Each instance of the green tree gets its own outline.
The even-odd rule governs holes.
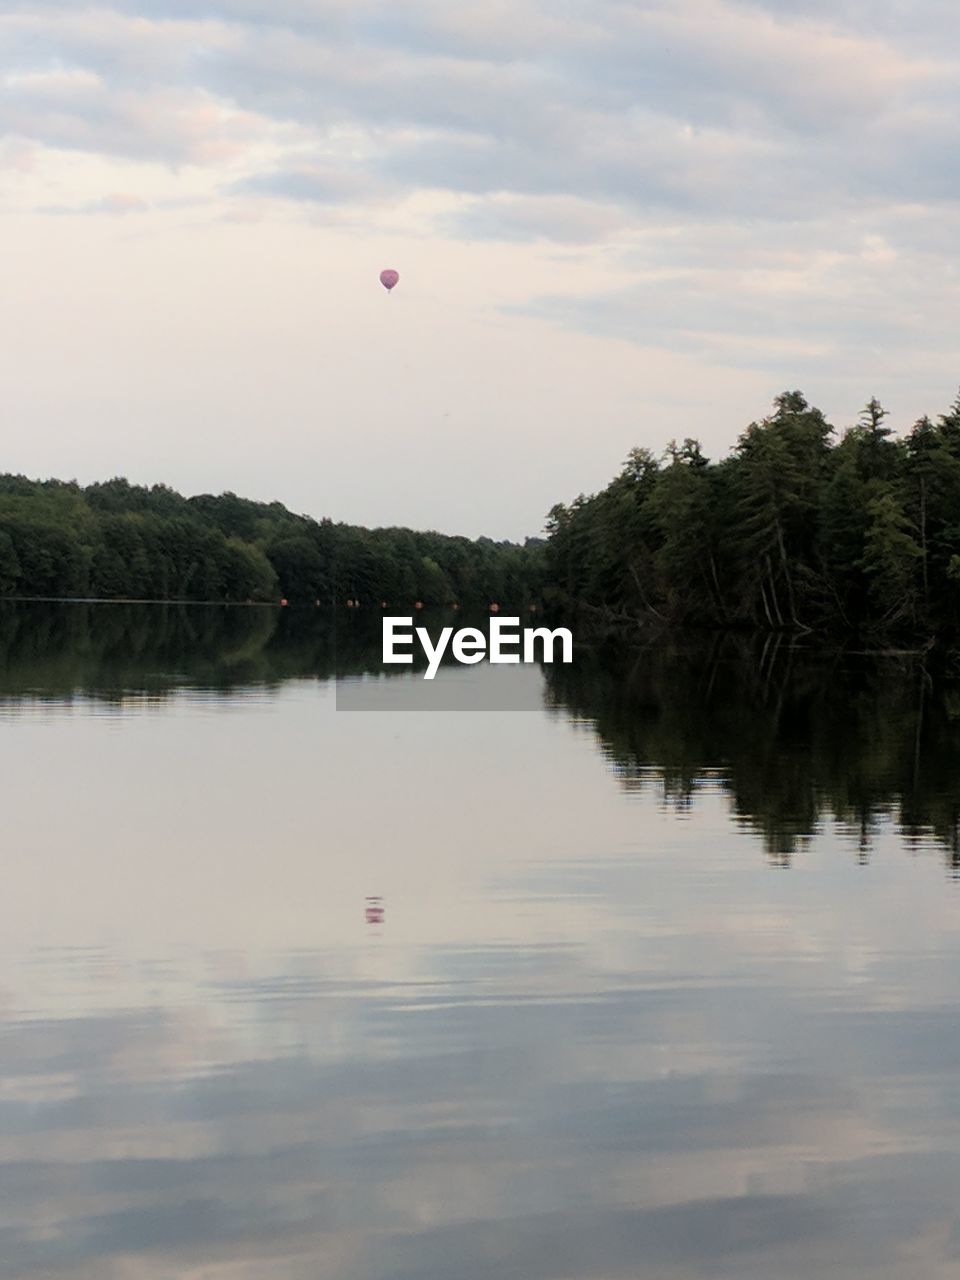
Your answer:
[[[0,530],[0,594],[12,594],[16,590],[21,571],[20,564],[13,541],[5,531]]]

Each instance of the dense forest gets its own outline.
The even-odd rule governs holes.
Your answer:
[[[242,602],[249,601],[358,602],[409,608],[418,600],[427,606],[457,603],[486,605],[494,599],[518,604],[533,597],[543,548],[392,528],[372,530],[294,514],[277,502],[268,504],[245,500],[231,493],[186,498],[165,485],[135,486],[120,478],[83,487],[73,482],[31,480],[5,474],[0,477],[0,596]]]
[[[729,457],[710,463],[695,438],[671,444],[661,459],[643,447],[632,451],[620,475],[601,493],[554,507],[549,516],[548,595],[561,607],[575,606],[599,622],[646,620],[683,626],[932,635],[960,630],[960,399],[935,422],[924,416],[903,438],[893,438],[883,406],[871,399],[857,424],[841,435],[796,390],[777,397],[772,415],[747,427]]]
[[[924,416],[902,437],[893,436],[884,407],[871,399],[857,424],[841,434],[797,390],[779,395],[771,415],[747,427],[729,456],[711,463],[694,437],[672,443],[659,459],[647,448],[634,448],[620,474],[600,493],[551,509],[546,539],[520,545],[392,528],[371,530],[292,513],[279,503],[255,503],[230,493],[184,497],[164,485],[135,486],[120,478],[92,485],[0,475],[0,596],[244,602],[280,600],[333,603],[485,607],[494,599],[518,607],[541,598],[557,612],[579,611],[586,632],[650,622],[658,626],[955,637],[960,630],[960,399],[935,421]]]

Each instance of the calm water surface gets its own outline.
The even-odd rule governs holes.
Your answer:
[[[319,620],[257,611],[9,608],[0,612],[0,769],[4,798],[0,916],[0,1275],[6,1280],[381,1280],[613,1280],[956,1277],[960,1270],[960,1095],[960,886],[957,882],[960,706],[954,686],[907,658],[867,659],[720,642],[707,649],[579,656],[573,672],[525,669],[532,712],[338,712],[332,675],[364,671],[363,636],[330,638]]]

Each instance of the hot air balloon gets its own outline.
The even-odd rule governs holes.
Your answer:
[[[382,285],[386,288],[388,292],[394,288],[399,280],[399,273],[393,269],[384,269],[380,274],[379,278]]]
[[[382,924],[384,921],[385,913],[381,896],[369,896],[366,898],[365,917],[367,924]]]

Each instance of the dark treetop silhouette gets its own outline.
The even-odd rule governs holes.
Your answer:
[[[620,473],[603,492],[552,508],[549,519],[548,580],[551,599],[609,624],[634,620],[714,628],[745,627],[766,630],[836,630],[929,635],[957,631],[960,620],[960,400],[935,423],[923,417],[903,439],[893,439],[882,405],[871,399],[858,424],[833,443],[834,427],[796,391],[778,396],[772,415],[744,430],[731,456],[710,464],[694,438],[671,444],[661,460],[645,449],[634,449]]]

